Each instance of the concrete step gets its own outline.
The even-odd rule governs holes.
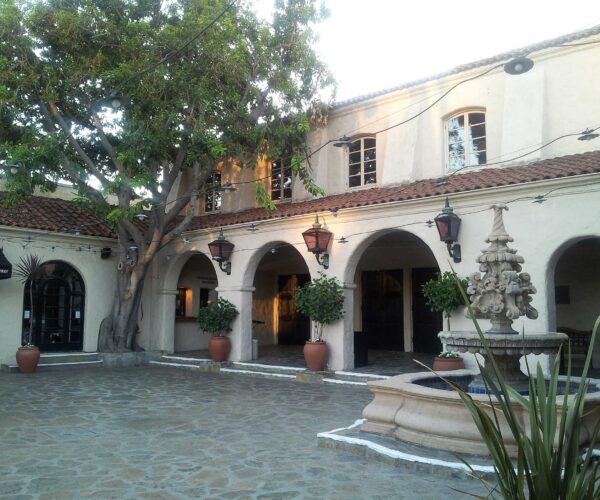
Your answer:
[[[149,365],[156,366],[172,367],[177,368],[191,370],[196,370],[206,372],[218,372],[220,368],[220,363],[215,362],[210,359],[204,359],[185,357],[173,355],[163,355],[159,360],[153,361],[149,361]]]
[[[362,385],[366,385],[366,383],[370,381],[381,380],[385,380],[390,378],[389,376],[348,371],[335,371],[332,378],[333,378],[339,381],[344,381],[356,383],[360,383]]]
[[[95,352],[91,353],[77,352],[58,352],[56,353],[42,353],[36,371],[44,371],[67,370],[90,368],[99,368],[103,366],[103,362],[101,356]],[[16,364],[0,365],[0,371],[10,373],[19,373],[19,369]]]

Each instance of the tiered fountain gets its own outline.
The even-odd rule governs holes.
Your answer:
[[[507,382],[521,392],[526,393],[529,377],[520,371],[520,356],[531,354],[555,354],[567,337],[561,333],[521,334],[512,329],[512,321],[520,316],[537,319],[537,312],[531,305],[531,294],[536,293],[528,273],[521,273],[521,265],[525,260],[506,244],[514,240],[507,234],[503,221],[504,205],[495,205],[493,229],[486,241],[490,244],[477,259],[483,276],[478,272],[471,275],[468,291],[472,310],[477,318],[491,320],[491,329],[483,334]],[[388,380],[368,383],[375,399],[362,411],[366,420],[360,430],[391,436],[410,443],[462,453],[486,454],[487,450],[471,417],[458,395],[439,377],[429,372],[402,374]],[[438,335],[447,351],[480,354],[486,357],[486,351],[477,331],[442,332]],[[474,399],[490,403],[479,371],[460,370],[442,374],[471,393]],[[586,409],[595,408],[594,412],[586,412],[581,438],[582,444],[587,442],[598,418],[600,407],[600,385],[592,384],[584,401]],[[517,449],[508,426],[501,422],[507,448],[510,453],[516,454]],[[529,421],[522,407],[515,403],[513,407],[516,413],[521,415],[523,423]],[[563,409],[559,400],[559,413]],[[488,404],[485,411],[492,411]]]

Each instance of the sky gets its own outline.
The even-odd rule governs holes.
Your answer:
[[[482,0],[325,0],[331,16],[316,29],[320,39],[316,48],[338,81],[337,101],[347,99],[439,73],[459,65],[600,24],[600,0],[545,0],[506,0],[500,1]],[[268,16],[274,0],[254,0],[259,15]]]

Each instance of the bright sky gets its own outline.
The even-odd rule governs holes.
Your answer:
[[[386,88],[444,71],[453,67],[537,42],[600,24],[600,0],[519,0],[454,0],[325,0],[331,16],[318,28],[320,39],[318,50],[338,81],[338,101]],[[255,0],[259,13],[267,16],[274,0]]]

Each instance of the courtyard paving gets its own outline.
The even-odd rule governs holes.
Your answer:
[[[326,385],[261,379],[226,374],[199,373],[159,367],[129,368],[0,375],[0,498],[21,499],[109,499],[184,499],[188,498],[225,499],[422,499],[467,498],[456,490],[483,494],[483,489],[476,481],[412,470],[363,458],[344,451],[317,447],[317,433],[349,425],[361,416],[361,410],[371,399],[368,389],[357,386]]]

